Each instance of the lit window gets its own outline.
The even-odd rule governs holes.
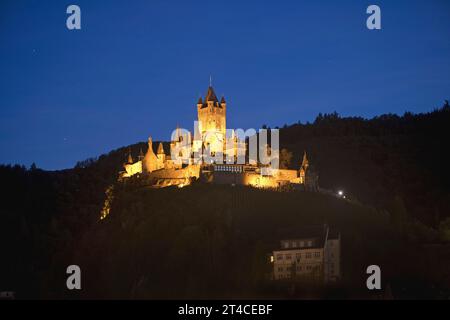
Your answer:
[[[292,246],[293,248],[297,247],[297,242],[293,241],[295,242],[292,242]]]
[[[289,243],[287,242],[285,242],[284,245],[285,248],[289,248]]]
[[[291,254],[286,254],[286,258],[287,260],[291,260],[292,258]]]

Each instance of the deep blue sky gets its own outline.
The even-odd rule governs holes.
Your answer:
[[[0,163],[36,164],[43,169],[58,169],[72,167],[77,161],[104,153],[118,147],[145,140],[150,134],[156,139],[168,140],[172,129],[178,124],[191,130],[196,114],[196,102],[200,94],[205,94],[211,73],[217,95],[225,94],[228,105],[228,128],[258,128],[263,124],[274,126],[301,121],[312,121],[318,113],[337,111],[341,114],[369,117],[384,113],[423,112],[441,106],[444,99],[450,99],[450,1],[315,1],[213,1],[133,1],[80,0],[62,1],[0,0]],[[369,31],[366,27],[366,7],[377,3],[382,9],[382,31]],[[82,31],[66,30],[66,9],[69,4],[79,4],[82,14]]]

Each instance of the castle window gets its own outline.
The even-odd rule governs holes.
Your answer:
[[[308,241],[308,247],[311,247],[312,245],[312,241]]]
[[[307,259],[311,259],[312,258],[312,254],[310,253],[306,253],[305,258]]]
[[[277,256],[277,260],[282,260],[283,259],[283,255],[282,254],[278,254]]]
[[[286,254],[286,258],[287,260],[291,260],[292,258],[291,254]]]
[[[315,252],[314,257],[319,258],[320,256],[320,252]]]
[[[278,271],[281,272],[283,272],[283,267],[278,267]]]
[[[304,241],[301,241],[300,243],[300,247],[304,247]]]

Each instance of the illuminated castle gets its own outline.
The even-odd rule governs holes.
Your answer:
[[[318,177],[311,169],[305,152],[299,170],[281,169],[267,165],[267,162],[249,156],[249,143],[245,136],[240,138],[237,131],[226,128],[226,117],[227,105],[224,97],[219,101],[211,84],[203,100],[201,96],[197,103],[198,120],[194,127],[194,135],[184,129],[176,128],[172,134],[170,145],[170,153],[166,154],[163,144],[159,143],[155,155],[151,136],[148,140],[148,149],[144,156],[141,150],[138,159],[135,163],[130,152],[128,160],[124,167],[125,171],[120,173],[120,179],[126,179],[132,177],[141,177],[150,185],[156,188],[170,186],[182,187],[190,184],[195,180],[199,179],[205,182],[224,184],[238,184],[264,188],[275,188],[289,185],[294,186],[301,186],[306,189],[315,190],[317,186]],[[268,155],[278,164],[278,150],[272,150],[271,146],[265,145]],[[250,142],[250,150],[252,146]]]

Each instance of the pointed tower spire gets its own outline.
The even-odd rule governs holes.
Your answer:
[[[209,86],[207,93],[205,97],[205,102],[211,101],[215,102],[219,102],[218,101],[217,97],[212,86]]]
[[[144,154],[142,148],[140,148],[138,159],[140,161],[144,158]]]
[[[149,150],[152,150],[152,138],[153,137],[149,136],[148,141],[148,146]]]
[[[162,142],[160,142],[157,150],[157,154],[164,154],[164,150]]]
[[[308,162],[306,151],[304,151],[303,159],[302,162],[302,166],[305,170],[307,169],[309,165],[309,160]]]
[[[128,156],[127,161],[128,164],[132,164],[133,162],[131,151],[131,148],[129,148]]]

